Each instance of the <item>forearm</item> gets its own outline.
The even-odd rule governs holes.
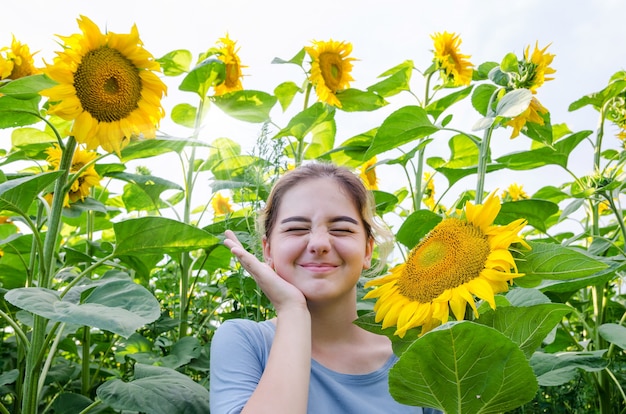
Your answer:
[[[281,414],[279,413],[293,414],[306,413],[307,409],[311,362],[311,325],[310,314],[306,308],[298,308],[280,312],[277,319],[276,332],[265,369],[257,387],[245,406],[242,413],[260,414],[264,413]]]

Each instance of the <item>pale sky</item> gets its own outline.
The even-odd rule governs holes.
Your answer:
[[[188,49],[196,56],[210,47],[227,32],[238,44],[245,75],[244,87],[271,92],[278,83],[288,80],[303,81],[302,73],[290,65],[271,65],[273,57],[288,59],[313,40],[341,40],[353,43],[355,87],[363,89],[376,82],[376,76],[409,58],[421,69],[428,68],[432,59],[432,33],[445,31],[459,33],[462,39],[461,52],[472,56],[470,60],[477,65],[485,61],[500,61],[508,51],[521,56],[525,47],[539,42],[540,48],[551,43],[548,51],[556,55],[552,67],[557,70],[554,80],[546,83],[538,91],[538,98],[551,113],[553,123],[567,123],[573,131],[597,128],[597,114],[589,108],[570,113],[567,108],[571,102],[586,94],[602,89],[612,74],[626,68],[625,34],[623,30],[626,4],[623,0],[482,0],[470,1],[456,0],[423,2],[415,0],[324,0],[314,1],[274,0],[149,0],[67,1],[25,0],[3,7],[0,46],[9,45],[13,34],[33,50],[39,50],[37,57],[49,59],[59,48],[55,34],[68,35],[79,32],[76,20],[81,13],[94,21],[101,29],[126,34],[135,22],[146,49],[157,58],[174,49]],[[254,142],[261,125],[233,122],[214,109],[200,138],[210,140],[224,135],[243,144]],[[553,186],[572,179],[558,170],[543,170],[525,173],[506,171],[488,177],[486,190],[505,187],[513,181],[522,182],[530,194],[545,184],[548,175]],[[336,144],[380,124],[388,113],[383,110],[372,114],[350,115],[344,123],[338,121]],[[498,130],[494,138],[494,156],[530,148],[530,139],[522,136],[510,142],[510,129]],[[590,147],[583,145],[570,167],[582,174],[588,173],[592,163]],[[455,114],[455,127],[469,131],[480,115],[471,108]],[[194,96],[177,93],[178,81],[167,80],[171,91],[164,102],[166,109],[185,100],[194,104]],[[426,155],[447,155],[447,138],[429,148]],[[407,93],[389,99],[397,110],[399,104],[416,104]],[[608,128],[607,145],[616,146],[615,129]],[[170,121],[164,120],[160,127],[166,132],[176,131]],[[383,180],[400,173],[398,169],[389,171],[382,169]],[[277,104],[276,119],[284,126],[289,119],[282,118]],[[415,92],[421,94],[419,76],[415,74]],[[474,187],[470,182],[465,189],[456,184],[454,194]],[[6,132],[0,130],[0,140],[8,139]]]

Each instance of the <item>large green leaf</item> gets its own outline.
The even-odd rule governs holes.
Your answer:
[[[270,112],[277,101],[276,97],[263,91],[245,90],[241,90],[218,96],[213,98],[215,105],[230,116],[238,120],[254,123],[261,123],[270,120]]]
[[[579,370],[590,372],[595,372],[603,370],[608,364],[608,361],[602,357],[606,350],[598,350],[600,351],[580,352],[565,352],[553,354],[538,352],[533,355],[530,361],[538,381],[541,386],[556,386],[564,384],[576,378]]]
[[[34,287],[13,289],[6,293],[5,298],[12,304],[25,310],[53,321],[94,327],[128,337],[138,328],[156,320],[160,314],[160,305],[153,295],[146,289],[127,278],[121,279],[103,280],[91,285],[85,285],[74,287],[62,299],[58,291]],[[88,293],[84,300],[81,296]]]
[[[554,327],[561,321],[564,316],[572,311],[570,307],[562,304],[550,303],[536,305],[519,307],[509,306],[499,307],[495,310],[491,310],[481,315],[476,322],[482,324],[495,328],[517,344],[529,359],[541,344],[543,340]]]
[[[523,405],[534,397],[538,387],[536,379],[527,359],[517,345],[501,333],[490,327],[466,321],[448,323],[428,333],[414,342],[402,355],[389,374],[390,393],[398,401],[408,405],[432,407],[440,409],[449,414],[472,413],[501,413]]]
[[[217,237],[199,228],[168,218],[151,216],[132,219],[128,219],[113,225],[117,243],[114,251],[117,256],[126,256],[161,253],[171,254],[209,248],[220,242]]]
[[[516,283],[523,287],[535,287],[542,279],[567,280],[581,278],[600,272],[607,268],[607,264],[592,257],[579,250],[554,244],[528,241],[528,243],[533,249],[528,252],[524,252],[523,257],[517,261],[518,271],[525,274],[524,277],[516,279]]]
[[[607,341],[614,344],[622,349],[626,350],[626,327],[615,323],[607,323],[601,325],[598,329],[601,336]]]
[[[550,216],[558,213],[559,209],[558,205],[549,201],[543,200],[528,199],[511,202],[502,203],[501,209],[495,221],[496,224],[505,225],[517,219],[522,218],[526,219],[530,225],[543,232],[547,232],[546,222]]]
[[[431,230],[442,220],[442,217],[429,210],[417,210],[407,217],[402,224],[396,236],[398,242],[399,242],[411,249]]]
[[[162,193],[168,190],[183,191],[182,187],[176,183],[156,176],[150,175],[131,174],[124,172],[113,172],[106,175],[129,183],[124,188],[124,192],[122,196],[127,211],[156,210],[167,206],[160,197]]]
[[[429,136],[439,130],[431,121],[426,111],[422,108],[418,106],[405,106],[394,112],[385,119],[379,128],[365,156],[366,160],[383,152],[399,147],[404,144]]]
[[[39,112],[39,102],[40,98],[35,98],[27,100],[19,99],[9,96],[3,96],[0,92],[0,129],[7,128],[13,128],[21,126],[30,125],[37,122],[41,119],[35,115]]]
[[[381,96],[388,97],[395,95],[401,92],[410,90],[410,85],[409,85],[412,73],[413,73],[414,65],[413,61],[408,60],[386,71],[379,76],[379,78],[386,78],[368,87],[367,90],[376,93]]]
[[[532,97],[532,92],[527,89],[517,89],[508,93],[498,101],[495,115],[498,116],[511,118],[519,115],[529,107]]]
[[[506,165],[506,168],[514,170],[526,170],[535,169],[547,165],[558,165],[567,169],[569,155],[578,145],[581,142],[593,132],[591,131],[580,131],[558,141],[552,147],[544,146],[528,151],[508,154],[501,157],[497,158],[496,162]]]
[[[214,57],[210,57],[197,64],[184,78],[178,88],[183,91],[196,92],[202,99],[206,96],[210,88],[224,81],[226,76],[226,66],[224,62]]]
[[[163,72],[166,76],[177,76],[188,71],[190,67],[193,57],[190,51],[183,49],[178,49],[170,52],[157,60],[159,63]]]
[[[473,85],[467,87],[454,92],[447,95],[442,98],[432,102],[425,108],[428,114],[430,114],[435,120],[445,111],[453,104],[462,100],[470,94],[473,88]]]
[[[63,172],[59,171],[44,173],[15,179],[6,181],[0,184],[0,211],[5,210],[17,213],[21,215],[25,215],[29,208],[40,192],[57,179]]]
[[[122,150],[121,155],[121,161],[126,162],[133,160],[153,157],[172,152],[180,153],[187,147],[193,146],[204,147],[211,147],[211,145],[203,141],[190,139],[175,139],[163,137],[152,139],[146,139],[133,142]]]
[[[101,385],[96,391],[99,398],[106,404],[116,410],[125,410],[155,414],[204,414],[209,412],[209,391],[185,375],[166,367],[153,366],[137,363],[134,367],[134,380],[127,382],[117,379],[110,380]]]
[[[340,109],[346,112],[367,111],[373,111],[387,105],[388,103],[382,96],[370,91],[364,91],[352,88],[351,88],[338,92],[336,96],[342,105]]]
[[[4,95],[23,100],[31,100],[33,99],[38,102],[41,97],[39,92],[57,85],[57,83],[47,76],[42,74],[27,76],[13,80],[5,84],[0,87],[0,95]]]
[[[333,108],[319,102],[318,102],[297,114],[291,119],[286,127],[279,131],[275,138],[291,136],[299,140],[303,140],[305,136],[311,132],[317,126],[334,118],[334,114],[335,112]]]

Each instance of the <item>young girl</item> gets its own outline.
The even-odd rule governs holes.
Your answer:
[[[357,317],[356,285],[363,270],[370,268],[375,236],[381,229],[374,223],[372,197],[355,174],[346,169],[329,164],[314,163],[301,166],[282,177],[273,188],[262,216],[264,263],[245,250],[232,231],[226,231],[225,244],[255,280],[274,306],[277,314],[275,319],[258,323],[241,319],[226,321],[217,331],[211,344],[210,401],[212,414],[235,413],[309,414],[362,413],[406,414],[437,411],[402,405],[392,398],[388,389],[388,372],[396,360],[388,338],[362,329],[353,323]]]

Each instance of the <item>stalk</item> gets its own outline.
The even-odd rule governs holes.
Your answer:
[[[55,271],[55,264],[58,236],[60,232],[62,223],[62,213],[69,173],[76,144],[75,138],[70,136],[64,149],[58,169],[62,172],[55,184],[51,210],[48,220],[48,230],[45,235],[43,250],[42,265],[39,271],[38,287],[50,288],[52,277]],[[42,359],[39,357],[43,354],[46,334],[47,319],[38,315],[34,315],[30,350],[26,356],[22,402],[22,413],[27,414],[36,414],[39,400],[38,383],[41,376]]]
[[[479,149],[479,156],[477,170],[477,178],[475,199],[475,203],[478,204],[482,203],[483,200],[484,184],[486,174],[488,155],[489,155],[490,141],[492,136],[493,130],[493,126],[491,126],[485,130],[484,137],[480,144]]]

